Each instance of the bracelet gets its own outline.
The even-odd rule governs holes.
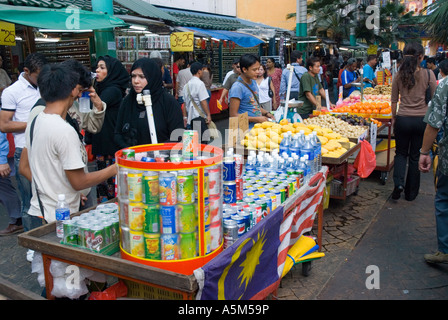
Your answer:
[[[429,155],[430,153],[430,151],[424,152],[422,152],[421,148],[419,151],[421,155]]]
[[[187,119],[187,117],[183,117],[183,119]]]

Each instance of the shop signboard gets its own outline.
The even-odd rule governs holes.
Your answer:
[[[171,33],[170,37],[171,51],[174,52],[189,52],[193,51],[194,45],[194,33],[192,32],[173,32],[175,33]]]
[[[0,21],[0,45],[14,46],[16,45],[15,34],[15,24],[2,21]]]

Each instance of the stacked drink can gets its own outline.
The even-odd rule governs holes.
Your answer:
[[[198,239],[198,170],[154,171],[132,170],[120,166],[118,181],[119,209],[122,249],[131,254],[140,258],[156,260],[177,260],[197,257],[199,252]],[[222,228],[221,217],[222,207],[221,184],[221,164],[204,169],[204,212],[205,220],[202,224],[205,228],[206,255],[215,250],[222,244]],[[183,155],[170,156],[169,158],[159,155],[156,162],[180,162],[184,160]],[[183,150],[194,153],[198,150],[191,146]],[[210,177],[218,178],[217,183],[210,183]],[[146,161],[144,157],[136,157]],[[195,139],[193,135],[190,140]]]
[[[279,206],[300,187],[301,176],[297,175],[280,174],[272,175],[258,175],[253,171],[243,171],[242,181],[242,200],[233,202],[225,203],[223,209],[224,249],[232,244]]]
[[[118,205],[114,203],[109,203],[107,204],[100,204],[95,209],[77,216],[63,222],[63,226],[64,234],[62,243],[77,246],[96,252],[100,252],[107,247],[115,247],[117,250],[120,237],[119,234],[119,226]]]

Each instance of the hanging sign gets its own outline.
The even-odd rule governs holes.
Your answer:
[[[8,22],[0,21],[0,45],[14,46],[16,45],[15,34],[15,24],[9,23]]]
[[[174,32],[176,33],[171,33],[170,38],[171,51],[176,52],[184,52],[193,51],[194,45],[194,33],[192,32]]]

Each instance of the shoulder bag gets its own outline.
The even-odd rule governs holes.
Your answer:
[[[428,79],[428,85],[425,92],[425,99],[426,105],[427,103],[428,105],[431,100],[431,96],[430,79],[430,73],[429,69],[427,69]]]
[[[210,137],[214,139],[218,138],[219,137],[219,133],[217,129],[216,125],[211,119],[210,121],[207,125],[207,126],[210,131]],[[187,90],[189,97],[193,104],[196,110],[203,119],[206,119],[206,116],[202,109],[196,103],[191,95],[188,84],[184,86],[188,89]]]

